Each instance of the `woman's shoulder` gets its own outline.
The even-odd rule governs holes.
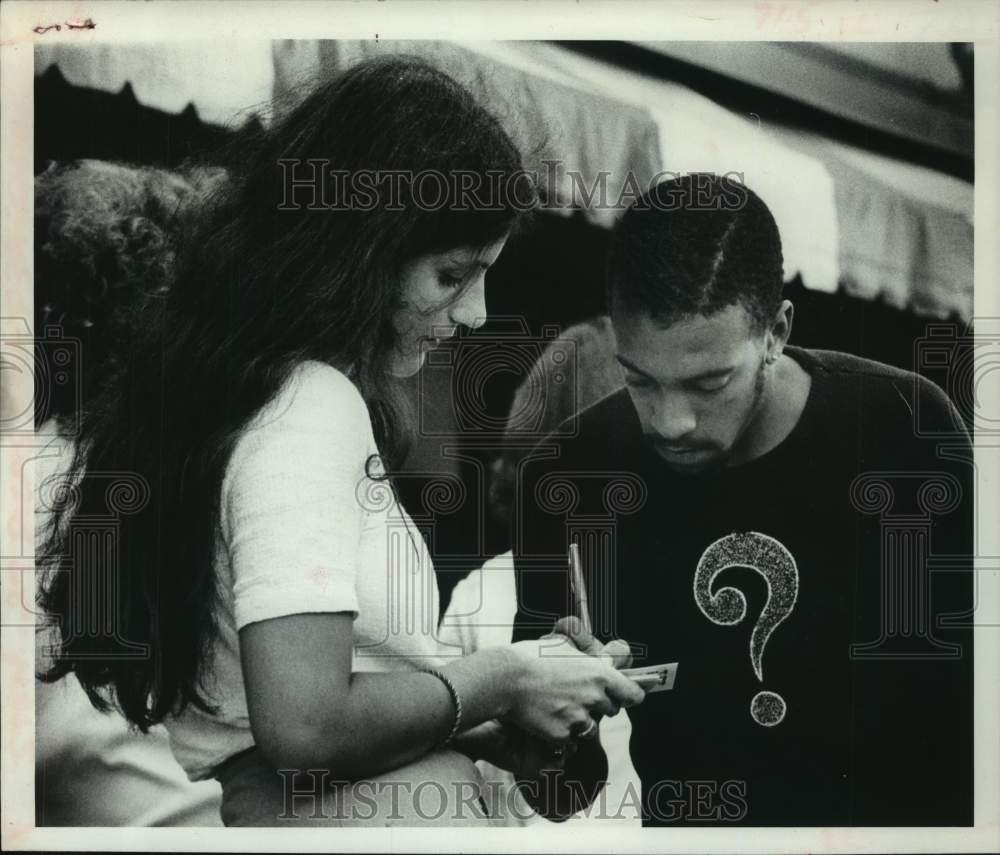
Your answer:
[[[327,363],[314,360],[307,360],[298,364],[291,372],[283,388],[282,393],[290,392],[295,399],[305,398],[314,403],[330,402],[342,406],[367,409],[361,393],[346,373]]]
[[[271,402],[265,406],[254,420],[252,427],[259,429],[278,422],[287,427],[289,423],[305,422],[315,424],[322,422],[332,428],[338,426],[351,430],[370,423],[367,406],[359,390],[344,372],[327,363],[310,360],[298,364],[289,374]]]
[[[341,455],[366,457],[376,451],[372,425],[367,406],[360,392],[346,374],[331,365],[315,361],[301,362],[290,372],[273,398],[247,423],[234,449],[234,457],[239,460],[256,452],[277,452],[286,457],[290,456],[304,462],[317,454],[327,457]]]
[[[336,473],[349,473],[353,479],[377,448],[368,411],[360,392],[342,371],[322,362],[302,362],[290,372],[275,395],[246,425],[237,439],[227,465],[223,486],[224,504],[240,497],[255,496],[262,490],[274,497],[276,491],[286,490],[290,497],[297,498],[302,484]]]

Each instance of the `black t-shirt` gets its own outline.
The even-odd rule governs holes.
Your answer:
[[[971,607],[972,487],[969,442],[954,408],[939,388],[915,375],[839,353],[786,349],[813,378],[808,400],[795,429],[778,447],[753,461],[703,476],[674,473],[644,442],[627,390],[619,391],[585,411],[562,437],[541,443],[522,471],[515,545],[519,601],[516,638],[538,637],[571,610],[565,568],[568,542],[580,541],[595,632],[603,641],[618,636],[633,644],[636,665],[679,662],[674,690],[651,695],[632,711],[631,756],[642,782],[645,825],[703,824],[798,825],[969,825],[973,823],[972,635],[966,611]],[[754,626],[774,628],[761,649],[759,680],[751,657]],[[784,716],[776,723],[758,723],[750,706],[762,691],[761,720],[781,716],[773,692],[784,701]],[[745,616],[738,623],[739,597],[723,588],[735,588],[746,598]],[[776,616],[761,616],[770,590]]]

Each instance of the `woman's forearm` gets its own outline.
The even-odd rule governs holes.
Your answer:
[[[291,732],[283,761],[295,768],[329,768],[340,778],[351,780],[372,776],[410,763],[443,743],[454,727],[457,710],[450,691],[439,677],[428,673],[395,671],[384,673],[356,673],[352,675],[347,693],[323,720]],[[516,662],[503,647],[477,652],[438,669],[449,678],[461,701],[460,729],[464,731],[484,722],[507,714],[516,697],[518,675]]]
[[[338,778],[350,780],[376,775],[418,759],[448,739],[458,716],[455,700],[445,681],[432,674],[398,670],[382,673],[353,673],[353,616],[345,613],[304,613],[246,625],[240,634],[246,696],[254,740],[272,767],[290,769],[330,769]],[[461,701],[460,731],[501,717],[528,733],[554,744],[563,743],[592,718],[641,701],[644,691],[599,657],[586,656],[567,640],[554,638],[483,650],[440,667]]]

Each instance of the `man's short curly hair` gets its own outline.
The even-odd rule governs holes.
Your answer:
[[[111,341],[117,336],[137,334],[131,327],[132,309],[143,297],[160,292],[169,285],[182,218],[188,205],[201,199],[224,175],[221,170],[201,168],[183,173],[93,160],[83,160],[61,164],[53,163],[35,179],[34,239],[36,336],[42,337],[46,327],[57,326],[63,336],[79,339],[82,346],[84,396],[106,373]],[[52,416],[66,416],[77,398],[54,388],[36,404],[36,423]]]
[[[780,304],[783,281],[781,238],[771,212],[756,194],[733,177],[696,172],[657,184],[628,208],[612,234],[607,270],[608,299],[613,312],[620,309],[648,314],[664,327],[686,317],[710,315],[735,303],[745,306],[757,331],[767,326]]]

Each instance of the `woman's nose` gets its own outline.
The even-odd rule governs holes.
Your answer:
[[[480,281],[469,287],[461,297],[452,307],[450,318],[453,323],[462,325],[470,329],[478,329],[486,322],[487,314],[485,299],[485,283],[483,278]]]

